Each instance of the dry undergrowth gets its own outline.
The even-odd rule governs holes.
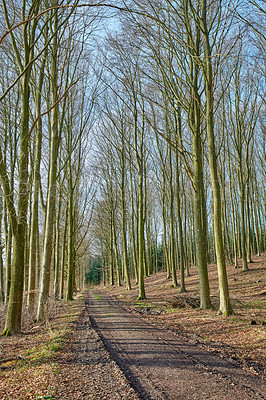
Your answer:
[[[52,399],[57,386],[56,377],[58,373],[57,354],[63,349],[67,342],[68,335],[73,328],[78,317],[84,307],[84,303],[81,297],[77,296],[76,300],[69,304],[65,302],[50,302],[49,309],[49,315],[44,323],[28,323],[32,320],[32,316],[25,310],[23,314],[23,333],[20,335],[0,338],[1,351],[0,356],[0,397],[2,400],[9,399],[15,400],[16,399],[26,400],[31,399]],[[5,309],[1,309],[0,318],[1,328],[3,330]]]

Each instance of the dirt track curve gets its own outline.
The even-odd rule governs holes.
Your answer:
[[[195,343],[187,341],[168,331],[147,323],[133,313],[126,310],[121,306],[120,302],[111,298],[106,294],[99,294],[95,291],[90,291],[87,306],[92,323],[103,341],[105,346],[121,368],[133,387],[140,397],[146,400],[168,399],[179,400],[190,400],[194,399],[201,400],[233,400],[266,399],[266,382],[254,375],[249,374],[230,361],[219,357],[201,348]]]

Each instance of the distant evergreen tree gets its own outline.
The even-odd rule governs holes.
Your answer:
[[[102,272],[103,268],[101,259],[94,259],[90,261],[90,263],[89,268],[85,275],[86,277],[86,283],[96,285],[100,283],[102,276]]]

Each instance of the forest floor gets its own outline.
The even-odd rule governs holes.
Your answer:
[[[88,399],[125,400],[166,398],[194,398],[191,387],[182,397],[161,395],[156,392],[157,383],[151,390],[155,390],[153,398],[128,374],[127,367],[114,360],[116,356],[110,349],[100,325],[101,319],[97,320],[103,308],[116,327],[115,331],[122,332],[123,325],[134,325],[134,335],[141,334],[142,339],[135,341],[148,340],[148,331],[155,336],[148,343],[149,347],[161,340],[165,343],[171,338],[170,348],[174,349],[173,344],[177,340],[177,347],[183,348],[186,360],[197,360],[198,384],[194,371],[192,376],[196,385],[201,386],[203,376],[207,379],[215,394],[205,395],[206,399],[224,399],[223,395],[218,391],[219,380],[224,380],[223,373],[217,369],[222,368],[222,362],[231,363],[233,371],[243,371],[250,380],[254,379],[254,394],[261,381],[266,386],[266,253],[260,257],[253,257],[253,261],[248,272],[244,273],[232,266],[228,265],[228,276],[232,303],[235,314],[229,317],[218,316],[219,297],[216,266],[209,266],[209,274],[213,309],[208,311],[198,310],[199,300],[198,281],[196,268],[192,268],[186,280],[187,293],[179,294],[179,288],[173,288],[162,272],[145,279],[147,301],[136,301],[138,290],[134,285],[132,291],[125,291],[125,287],[97,287],[91,292],[89,302],[86,293],[77,295],[73,302],[51,302],[47,320],[42,324],[30,323],[31,317],[26,311],[23,316],[23,333],[14,337],[0,338],[0,399],[24,400],[33,399]],[[209,358],[208,353],[215,358],[216,370],[210,371],[200,366]],[[243,387],[238,393],[241,399],[266,398],[253,396],[250,391],[242,393]],[[0,330],[4,325],[5,308],[0,309]],[[168,346],[162,350],[158,348],[158,353],[171,358],[174,350],[164,353]],[[149,363],[156,371],[156,360],[154,352]],[[236,379],[226,377],[226,382],[237,386]],[[190,348],[194,348],[197,355],[189,354]],[[179,381],[170,377],[172,372],[167,371],[171,381]],[[164,367],[168,362],[168,358],[163,358]],[[242,373],[238,373],[237,380],[241,380]],[[122,324],[122,313],[127,321]],[[161,370],[162,364],[157,364],[157,369]],[[107,324],[107,336],[111,332]],[[175,354],[173,363],[179,359]],[[203,360],[196,359],[203,356]],[[96,316],[91,317],[96,311]],[[235,399],[239,397],[233,394]]]

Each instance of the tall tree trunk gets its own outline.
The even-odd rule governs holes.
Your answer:
[[[133,181],[132,170],[131,161],[130,164],[130,188],[131,196],[130,194],[131,204],[131,227],[130,225],[131,238],[132,250],[131,248],[134,268],[135,274],[135,282],[137,285],[139,281],[138,272],[138,263],[137,250],[135,234],[135,221],[134,214],[135,210],[134,205],[134,200]]]
[[[113,221],[112,215],[113,211],[111,208],[110,213],[111,213],[110,220],[110,225],[109,230],[110,228],[109,239],[109,283],[110,285],[114,285],[114,260],[113,237],[113,228],[112,219]]]
[[[194,225],[195,237],[196,257],[196,261],[198,268],[199,277],[200,293],[200,309],[207,309],[211,308],[210,292],[207,265],[207,256],[206,241],[203,234],[203,228],[204,218],[202,217],[203,207],[202,203],[203,197],[201,192],[203,184],[202,177],[202,170],[201,165],[202,159],[200,138],[198,134],[194,132],[193,139],[193,154],[194,174],[193,178],[194,190],[194,205],[193,209],[194,213]]]
[[[57,162],[59,145],[58,120],[59,109],[57,104],[58,96],[58,67],[57,63],[58,51],[58,43],[57,34],[54,35],[52,47],[52,77],[53,81],[52,96],[52,103],[54,107],[52,111],[51,124],[51,134],[49,156],[49,164],[48,189],[46,211],[45,223],[44,242],[40,281],[40,292],[38,302],[37,316],[36,318],[38,322],[45,318],[47,313],[48,301],[50,285],[51,265],[54,223],[56,198],[56,190]],[[57,32],[58,26],[58,15],[56,11],[54,18],[53,26],[54,32]]]
[[[204,66],[205,88],[206,98],[206,121],[208,146],[209,164],[209,168],[211,180],[213,199],[213,216],[215,239],[215,243],[220,295],[220,312],[225,315],[230,315],[233,311],[230,302],[228,283],[225,260],[224,247],[221,226],[221,201],[220,190],[217,171],[217,164],[214,135],[213,99],[213,84],[214,78],[212,68],[212,55],[209,40],[209,29],[207,25],[207,7],[206,0],[202,0],[202,25],[204,40],[204,55],[205,59]]]
[[[73,197],[72,186],[70,182],[69,192],[68,209],[68,273],[67,277],[66,300],[68,301],[72,301],[73,299],[73,295],[74,273],[74,222],[73,201]],[[72,179],[71,170],[69,170],[69,179],[72,183]]]
[[[187,277],[190,276],[189,265],[188,254],[188,250],[189,242],[188,244],[187,226],[188,226],[187,221],[187,210],[186,195],[184,194],[184,232],[184,247],[185,265]]]
[[[182,292],[186,292],[185,283],[185,274],[184,245],[183,236],[182,221],[181,212],[180,189],[180,179],[179,158],[176,150],[176,208],[177,212],[178,228],[179,246],[180,256],[180,260],[179,264],[180,268],[180,291]],[[177,128],[179,132],[178,136],[181,137],[181,111],[182,110],[178,109],[178,113]]]
[[[37,120],[36,127],[36,150],[34,167],[33,176],[33,195],[31,213],[30,239],[29,242],[29,275],[28,290],[29,294],[27,300],[27,306],[32,310],[35,304],[36,294],[35,292],[36,288],[36,274],[37,252],[38,218],[39,195],[40,175],[41,152],[42,146],[42,118],[39,118],[41,111],[41,107],[42,91],[44,76],[44,71],[47,55],[47,51],[46,51],[43,59],[39,77],[38,87],[36,91],[35,110],[35,115]]]
[[[123,265],[123,269],[125,278],[126,286],[126,290],[131,290],[131,286],[129,272],[128,262],[127,241],[127,233],[126,218],[127,214],[126,212],[125,189],[125,160],[124,137],[124,133],[122,133],[122,138],[121,161],[121,202],[122,224],[122,245]],[[132,250],[135,252],[135,249]],[[132,195],[132,199],[133,201],[133,197]],[[132,212],[133,214],[133,209]],[[133,242],[133,237],[132,240]],[[135,247],[135,242],[134,245]]]
[[[173,191],[172,166],[172,150],[173,149],[169,148],[169,230],[170,240],[169,249],[170,253],[169,256],[170,264],[172,275],[173,287],[177,287],[178,286],[177,282],[176,269],[176,249],[175,234],[175,230],[174,225],[175,227],[174,219],[175,221],[174,210],[174,195]]]
[[[53,111],[52,134],[50,149],[49,172],[49,182],[47,204],[46,219],[43,251],[43,255],[41,267],[40,286],[40,293],[38,302],[37,321],[41,321],[45,318],[47,311],[49,292],[50,284],[51,264],[53,241],[54,220],[55,212],[56,190],[57,159],[59,142],[57,120],[57,111]]]
[[[252,184],[252,193],[251,200],[253,207],[253,211],[255,223],[255,230],[257,255],[259,256],[261,255],[260,238],[259,229],[258,218],[256,202],[256,197],[253,182]]]
[[[235,268],[237,268],[238,267],[237,246],[236,224],[237,223],[235,214],[235,208],[233,200],[232,185],[232,178],[230,158],[229,161],[229,187],[231,206],[231,211],[232,209],[231,218],[233,240],[234,256],[234,260]]]
[[[113,230],[112,228],[113,234],[113,239],[115,258],[116,272],[117,280],[117,284],[120,288],[121,284],[121,278],[120,261],[118,248],[117,241],[116,225],[114,211],[112,214],[112,220]]]
[[[143,182],[143,170],[144,169],[140,168],[139,173],[138,190],[139,196],[138,200],[139,202],[138,207],[139,207],[138,211],[139,215],[139,241],[138,239],[139,245],[138,263],[139,269],[139,293],[138,300],[141,300],[146,299],[145,289],[144,282],[144,261],[145,263],[144,254],[144,209]]]
[[[0,189],[0,303],[4,303],[5,298],[4,291],[4,278],[3,259],[3,254],[2,235],[2,224],[4,207],[3,206],[3,197],[1,187]]]
[[[65,218],[64,229],[62,245],[61,256],[61,262],[60,281],[60,290],[59,295],[60,299],[63,299],[64,295],[64,285],[65,279],[64,281],[65,269],[65,264],[66,244],[67,233],[68,221],[68,208],[66,205]]]
[[[246,245],[246,237],[245,216],[245,186],[243,182],[242,168],[241,164],[239,164],[238,169],[239,190],[240,202],[240,211],[241,239],[241,245],[242,265],[242,270],[247,272],[248,268],[247,256]]]
[[[168,244],[167,237],[167,231],[166,210],[166,192],[165,194],[166,188],[166,181],[164,173],[163,175],[162,195],[161,198],[162,217],[163,227],[163,251],[164,263],[166,271],[166,275],[167,279],[171,279],[171,272],[170,265]]]
[[[10,218],[12,222],[13,244],[13,255],[11,277],[11,282],[9,299],[5,325],[2,335],[6,335],[20,333],[21,329],[21,319],[23,294],[24,276],[25,237],[27,222],[28,190],[28,151],[29,115],[29,88],[30,70],[23,77],[21,93],[22,98],[21,111],[21,123],[20,146],[19,179],[17,215],[17,220],[14,206],[9,209]],[[7,178],[1,169],[1,177],[4,190],[5,196],[9,196],[7,185]],[[1,165],[3,161],[1,154],[0,161]]]
[[[246,193],[245,191],[246,199],[245,203],[246,205],[246,213],[247,231],[247,263],[251,263],[252,262],[251,255],[251,238],[250,219],[250,214],[249,195],[249,186],[247,181],[246,188]],[[253,234],[255,233],[253,232],[252,232]]]
[[[192,132],[193,162],[193,177],[194,199],[193,211],[194,217],[194,231],[195,245],[196,261],[199,275],[200,295],[200,307],[203,309],[207,309],[211,308],[210,292],[207,265],[207,231],[205,213],[206,208],[204,204],[205,200],[204,195],[203,172],[203,162],[202,147],[200,107],[200,98],[198,84],[199,67],[196,62],[195,57],[191,57],[191,68],[190,72],[192,97],[189,112],[190,127]],[[197,29],[196,34],[195,53],[199,54],[199,44],[200,40],[199,35],[199,29]],[[188,44],[191,45],[191,39],[189,36],[188,40]]]
[[[59,289],[60,283],[59,279],[60,275],[60,223],[61,217],[62,197],[60,192],[58,202],[57,219],[56,217],[55,235],[55,242],[54,257],[55,261],[54,270],[54,296],[55,300],[59,300]]]
[[[5,289],[6,287],[5,296],[5,304],[8,304],[9,295],[10,291],[11,281],[12,258],[12,228],[8,218],[8,212],[6,204],[6,201],[4,201],[4,220],[5,242],[6,261],[5,259],[6,266],[5,271],[6,269],[5,278]]]

